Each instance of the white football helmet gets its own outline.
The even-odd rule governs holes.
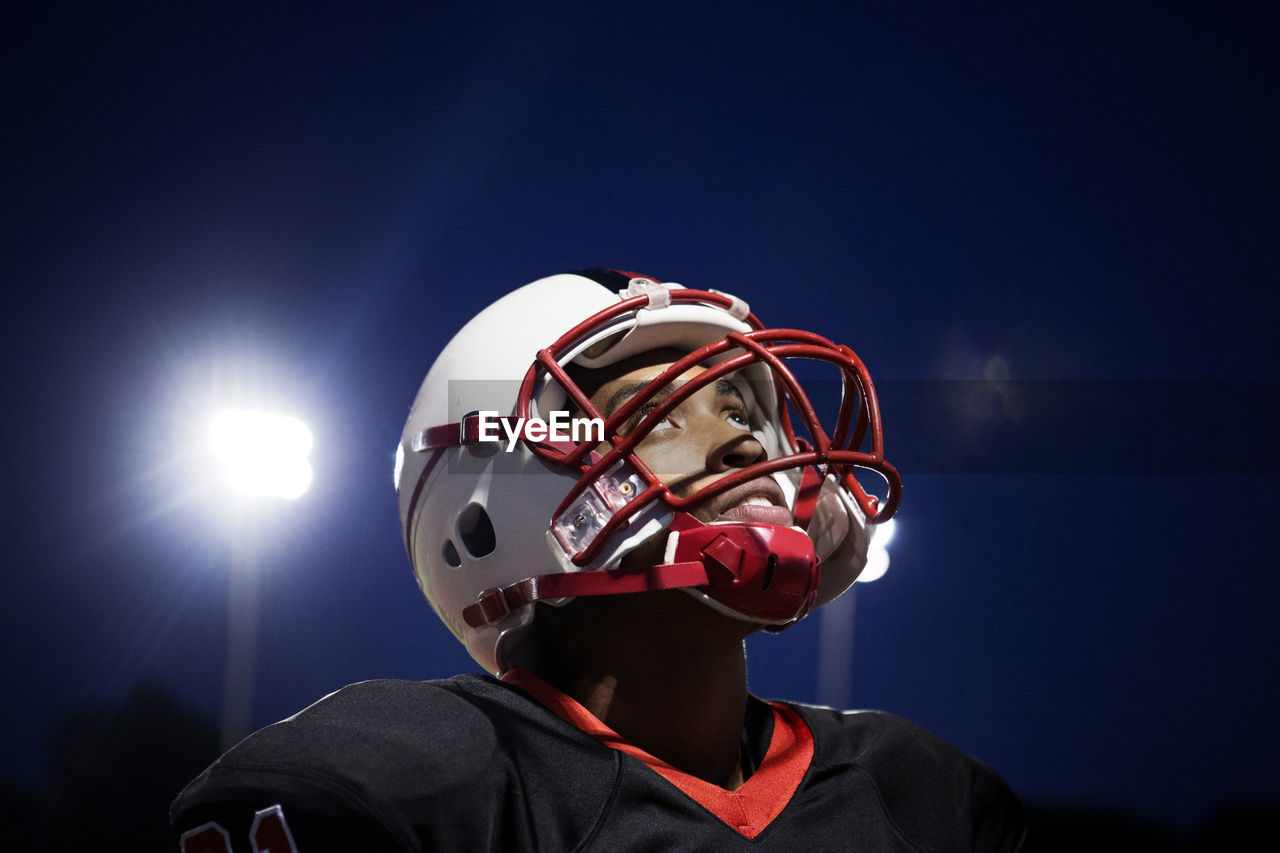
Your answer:
[[[435,611],[481,666],[495,674],[509,668],[532,622],[537,600],[559,605],[576,596],[681,588],[730,616],[779,630],[849,588],[865,564],[869,527],[892,516],[902,492],[898,472],[885,460],[878,406],[869,373],[852,350],[809,332],[764,329],[743,301],[724,293],[691,289],[615,270],[587,270],[544,278],[508,294],[478,314],[448,343],[429,371],[413,404],[397,452],[396,477],[402,531],[421,588]],[[700,388],[727,376],[754,394],[750,428],[768,455],[687,497],[678,497],[635,455],[634,448],[674,407]],[[600,369],[656,348],[689,352],[606,419],[563,368]],[[776,480],[790,505],[796,526],[697,521],[688,511],[712,497],[764,475]],[[549,418],[559,410],[604,421],[604,442],[594,433],[576,442],[525,435],[509,442],[495,418]],[[823,427],[788,360],[831,365],[842,386],[830,430]],[[665,563],[640,571],[620,566],[625,555],[664,532],[667,536]],[[883,500],[869,494],[854,476],[855,468],[875,471],[886,483]],[[628,431],[622,427],[655,393],[675,387]],[[673,380],[695,365],[707,368],[692,379]]]

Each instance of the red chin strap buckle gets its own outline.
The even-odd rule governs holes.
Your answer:
[[[819,559],[807,534],[792,527],[738,522],[723,524],[705,524],[685,512],[677,514],[669,529],[677,538],[671,564],[699,562],[707,569],[708,585],[698,588],[712,599],[751,620],[776,624],[797,620],[813,607],[820,579]]]

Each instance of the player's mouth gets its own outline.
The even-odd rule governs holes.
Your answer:
[[[769,524],[781,526],[792,526],[794,517],[788,508],[781,488],[775,480],[767,476],[753,480],[731,489],[712,501],[713,521],[725,521]]]

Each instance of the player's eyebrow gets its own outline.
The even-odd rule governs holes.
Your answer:
[[[715,389],[717,395],[729,395],[739,398],[737,399],[746,407],[746,401],[740,389],[734,383],[727,379],[721,379],[716,382]]]
[[[639,380],[624,384],[616,390],[608,399],[605,413],[606,417],[611,416],[619,407],[636,394],[647,387],[651,382],[644,380]],[[656,393],[651,401],[656,403],[672,392],[669,388]]]
[[[643,380],[626,383],[619,388],[609,397],[606,406],[606,416],[610,416],[630,398],[648,386],[650,382]],[[716,395],[735,396],[745,407],[746,401],[740,389],[730,379],[718,379],[714,386]],[[671,393],[673,388],[669,387],[657,393],[651,398],[651,403],[659,402]]]

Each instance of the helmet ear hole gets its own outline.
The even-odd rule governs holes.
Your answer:
[[[481,558],[493,552],[496,547],[496,534],[491,520],[484,507],[477,503],[470,503],[460,515],[458,522],[458,532],[463,545],[471,558]]]
[[[442,550],[442,555],[445,562],[449,566],[453,568],[459,568],[461,565],[461,558],[452,540],[446,540]]]

